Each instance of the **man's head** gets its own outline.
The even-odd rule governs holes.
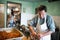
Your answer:
[[[37,11],[39,15],[40,18],[44,18],[45,14],[47,11],[47,10],[46,6],[42,5],[41,4],[39,8],[38,6],[38,11]]]

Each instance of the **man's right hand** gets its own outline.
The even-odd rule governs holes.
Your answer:
[[[32,36],[36,36],[37,35],[35,31],[34,33],[33,31]]]
[[[38,33],[37,35],[35,31],[33,34],[32,32],[32,37],[35,39],[40,40],[40,35]]]

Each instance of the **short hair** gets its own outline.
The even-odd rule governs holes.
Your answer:
[[[40,5],[40,7],[38,7],[38,11],[46,10],[44,11],[47,12],[47,7],[44,5]]]

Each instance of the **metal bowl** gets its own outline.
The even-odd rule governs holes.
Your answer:
[[[0,31],[7,31],[5,32],[17,31],[18,32],[22,35],[19,37],[7,39],[4,40],[22,40],[23,36],[24,37],[23,33],[18,30],[19,29],[13,28],[0,28]]]

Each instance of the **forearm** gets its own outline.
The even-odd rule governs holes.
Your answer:
[[[33,26],[29,26],[29,29],[31,33],[34,33],[34,31],[32,27]]]
[[[48,31],[41,34],[43,35],[44,36],[54,33],[52,31]]]

